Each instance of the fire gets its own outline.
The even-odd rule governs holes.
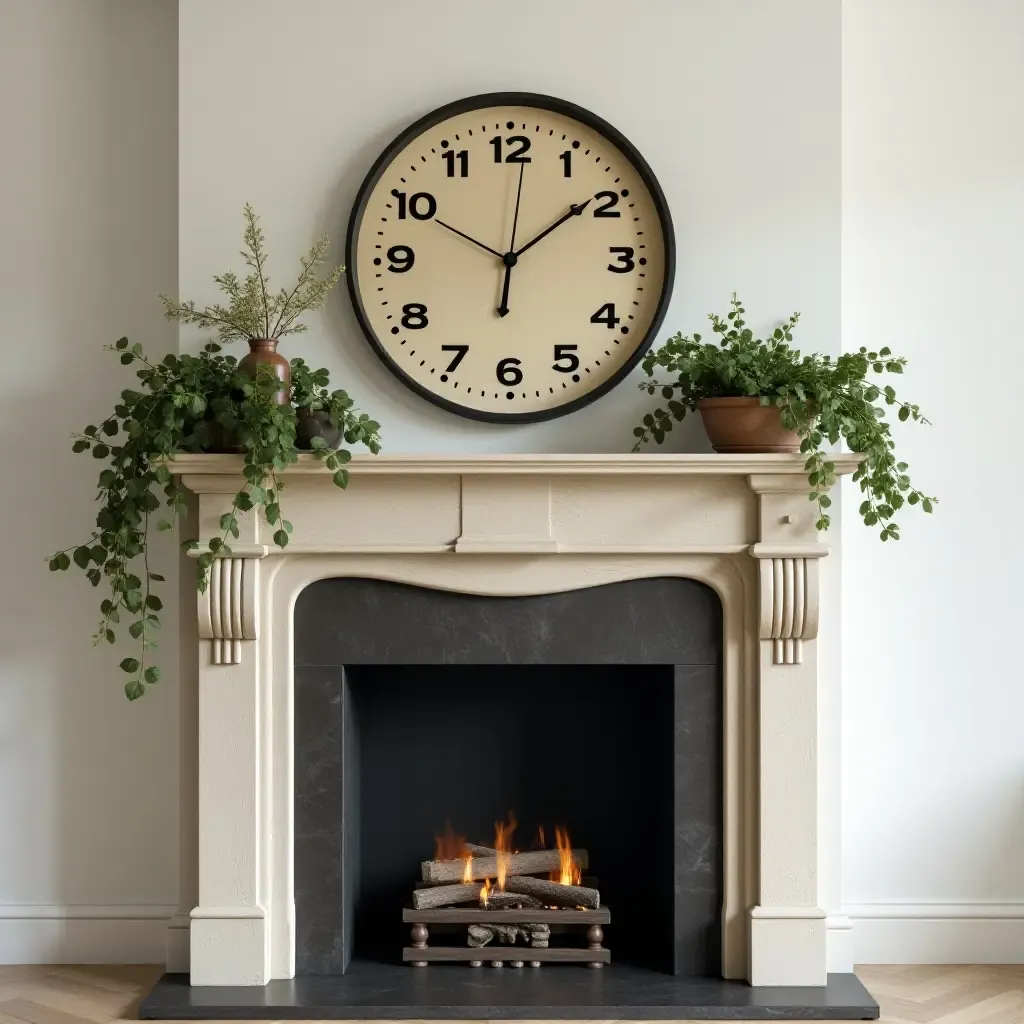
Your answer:
[[[435,837],[435,860],[457,860],[469,856],[465,844],[465,837],[455,833],[450,821],[446,820],[444,833]]]
[[[565,885],[579,885],[581,880],[581,869],[573,857],[571,843],[567,829],[556,826],[555,831],[556,844],[560,857],[560,868],[551,872],[550,880]]]
[[[463,875],[463,883],[470,883],[473,881],[472,872],[472,865],[473,859],[471,854],[467,853],[465,857],[465,865]]]
[[[489,895],[491,890],[490,880],[486,878],[484,884],[480,891],[479,899],[484,908],[487,907]]]
[[[504,892],[508,866],[512,852],[511,843],[513,833],[518,824],[512,812],[509,811],[507,822],[496,822],[494,845],[496,853],[497,885],[499,891]]]

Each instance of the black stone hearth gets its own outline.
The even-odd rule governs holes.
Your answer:
[[[693,581],[669,578],[628,581],[560,594],[517,598],[479,597],[364,579],[330,579],[312,585],[300,595],[295,608],[295,828],[296,978],[257,988],[190,987],[185,975],[165,975],[139,1008],[142,1019],[764,1019],[823,1020],[878,1019],[878,1007],[854,975],[831,975],[825,988],[756,988],[720,977],[722,878],[722,790],[721,607],[713,590]],[[486,841],[497,817],[514,808],[527,842],[535,823],[568,825],[575,845],[587,848],[613,922],[604,928],[613,963],[598,971],[572,965],[494,969],[442,964],[416,968],[399,963],[409,928],[400,922],[422,859],[432,857],[432,837],[448,817],[471,841]]]
[[[140,1019],[213,1019],[570,1020],[877,1020],[879,1008],[855,975],[830,975],[826,988],[753,988],[745,984],[709,978],[679,978],[614,963],[600,972],[577,966],[520,970],[439,966],[421,969],[356,960],[343,977],[301,977],[291,981],[275,981],[262,988],[189,987],[187,975],[166,975],[140,1006]]]

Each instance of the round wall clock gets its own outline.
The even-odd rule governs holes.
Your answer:
[[[665,314],[674,277],[674,235],[664,195],[646,161],[616,129],[582,108],[553,98],[526,93],[497,93],[468,98],[437,109],[407,128],[379,157],[358,192],[347,236],[348,285],[359,322],[378,355],[403,382],[432,402],[464,416],[499,422],[538,421],[573,411],[612,389],[636,364],[653,340]]]

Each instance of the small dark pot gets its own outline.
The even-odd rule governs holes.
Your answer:
[[[276,404],[284,405],[290,404],[290,386],[291,376],[289,361],[277,352],[278,339],[250,339],[248,343],[250,352],[239,361],[238,368],[249,376],[255,378],[259,367],[263,365],[270,366],[274,373],[284,386],[275,396]]]
[[[206,442],[202,450],[211,453],[240,454],[245,452],[244,446],[238,443],[234,435],[230,433],[212,417],[206,420]]]
[[[299,407],[296,411],[297,420],[296,431],[296,447],[302,450],[310,450],[312,446],[311,442],[314,437],[322,437],[329,448],[336,449],[340,447],[343,439],[343,434],[341,429],[332,425],[328,413],[322,410],[311,411],[308,407]]]
[[[721,453],[794,453],[799,451],[801,442],[797,433],[783,427],[780,420],[780,409],[776,406],[761,406],[758,397],[719,397],[701,400],[697,404],[706,432],[715,451]]]

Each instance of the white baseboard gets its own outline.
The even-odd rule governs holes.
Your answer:
[[[849,904],[843,909],[853,925],[853,941],[856,963],[864,964],[1024,964],[1024,902],[956,903],[874,903]]]
[[[177,909],[173,906],[130,906],[32,905],[4,904],[0,907],[0,964],[54,964],[63,963],[104,964],[165,963],[167,922]]]
[[[828,971],[848,973],[855,964],[934,964],[949,963],[1024,964],[1024,902],[976,903],[895,903],[876,902],[845,905],[844,913],[826,918]],[[168,922],[178,912],[175,906],[134,906],[30,905],[0,904],[0,964],[65,963],[164,963],[168,955]]]

